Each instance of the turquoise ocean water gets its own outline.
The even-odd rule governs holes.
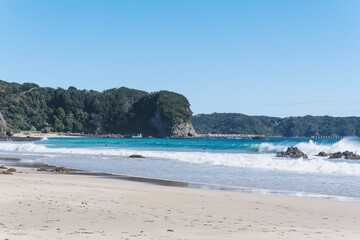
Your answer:
[[[3,156],[19,156],[24,161],[33,161],[73,168],[112,173],[122,175],[210,184],[217,186],[228,186],[257,190],[254,192],[276,192],[301,196],[330,196],[341,199],[353,198],[360,199],[360,161],[339,159],[330,160],[326,158],[313,156],[321,151],[332,152],[348,150],[360,154],[360,138],[328,139],[286,138],[270,138],[266,140],[254,140],[240,139],[236,140],[222,139],[107,139],[85,138],[51,138],[36,142],[0,142],[0,151]],[[276,152],[285,150],[290,146],[296,146],[308,155],[310,159],[297,159],[275,158]],[[140,154],[146,157],[141,159],[127,158],[132,154]]]

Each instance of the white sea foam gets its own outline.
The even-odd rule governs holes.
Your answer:
[[[262,144],[258,145],[258,150],[260,153],[271,152],[276,152],[285,151],[287,148],[287,146],[279,144],[264,143],[260,143]]]
[[[146,151],[115,148],[101,148],[97,149],[91,148],[51,148],[40,144],[28,143],[12,143],[4,142],[0,144],[0,151],[23,153],[31,153],[51,155],[71,154],[75,157],[87,156],[112,157],[126,157],[132,154],[140,154],[150,158],[156,158],[169,159],[191,163],[215,165],[259,169],[302,172],[330,174],[353,175],[360,176],[360,164],[356,163],[350,163],[342,161],[331,161],[318,157],[312,157],[309,159],[291,159],[275,158],[273,153],[260,153],[256,154],[234,153],[195,152],[158,151]],[[338,151],[349,150],[357,152],[356,147],[360,144],[352,139],[344,139],[332,145],[318,145],[311,141],[307,143],[302,143],[296,144],[300,149],[307,153],[317,153],[320,151]],[[286,146],[281,147],[286,149]]]
[[[316,143],[311,140],[308,142],[302,142],[297,144],[296,146],[304,152],[309,155],[315,155],[322,151],[329,153],[331,153],[349,150],[347,151],[352,151],[357,154],[360,154],[360,143],[358,138],[349,137],[347,138],[341,139],[341,140],[331,145],[319,144]]]
[[[308,155],[316,155],[320,152],[323,151],[327,153],[332,153],[342,151],[352,151],[357,154],[360,154],[360,143],[359,138],[352,137],[343,138],[343,139],[333,144],[319,144],[310,139],[308,142],[301,142],[295,145],[297,147],[302,151]],[[285,151],[289,147],[293,145],[287,144],[285,140],[284,142],[278,144],[268,143],[261,143],[258,147],[258,151],[261,153],[272,153],[281,151]]]

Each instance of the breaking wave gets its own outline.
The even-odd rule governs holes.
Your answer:
[[[308,155],[316,155],[320,152],[323,151],[327,153],[332,153],[342,151],[352,151],[357,154],[360,154],[360,138],[352,137],[348,137],[342,139],[339,141],[332,144],[325,144],[317,143],[312,140],[305,142],[301,142],[293,145],[285,141],[278,144],[270,143],[260,143],[258,150],[260,153],[272,152],[271,153],[275,152],[284,151],[291,146],[295,146]]]
[[[332,152],[348,150],[360,154],[360,142],[358,138],[346,138],[332,144],[320,144],[313,141],[303,142],[297,143],[296,146],[310,156],[310,159],[291,159],[275,158],[274,152],[285,150],[289,146],[285,141],[280,144],[266,143],[256,144],[249,147],[254,148],[255,145],[259,153],[227,153],[199,151],[195,152],[165,151],[152,151],[136,150],[117,148],[58,148],[48,147],[42,144],[28,143],[12,143],[6,142],[0,143],[0,151],[5,152],[15,152],[19,154],[26,153],[30,153],[41,154],[50,156],[71,155],[77,158],[89,156],[101,158],[119,158],[123,160],[135,161],[126,157],[132,154],[140,154],[146,156],[146,161],[150,161],[157,158],[174,160],[197,164],[201,164],[258,169],[284,171],[289,171],[311,173],[329,174],[352,175],[360,176],[360,164],[354,161],[330,160],[319,157],[314,157],[319,151]]]
[[[332,153],[342,151],[347,151],[345,150],[351,151],[357,154],[360,154],[360,143],[359,138],[352,137],[348,137],[348,138],[341,139],[341,140],[335,143],[330,145],[322,144],[318,144],[311,140],[308,142],[302,142],[297,144],[296,146],[304,152],[309,155],[315,155],[319,153],[321,151],[323,151],[327,153]]]

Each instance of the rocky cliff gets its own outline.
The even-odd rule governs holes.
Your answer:
[[[197,134],[194,128],[191,123],[174,123],[173,125],[168,121],[161,117],[161,115],[159,111],[155,111],[154,115],[150,120],[149,122],[151,126],[155,131],[153,136],[158,137],[182,138],[192,138],[197,136]]]
[[[144,97],[134,104],[129,113],[129,120],[125,130],[131,133],[142,133],[143,136],[179,138],[188,138],[196,136],[195,130],[190,122],[190,118],[192,114],[188,100],[184,96],[180,94],[168,91],[161,91],[159,92],[153,93]]]
[[[0,111],[0,137],[2,137],[6,136],[6,122],[1,113]]]
[[[176,125],[172,127],[171,133],[170,137],[173,138],[189,138],[196,137],[197,135],[195,130],[191,123],[182,123],[177,125]]]

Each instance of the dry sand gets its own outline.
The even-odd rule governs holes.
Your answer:
[[[12,175],[0,175],[0,239],[16,240],[49,239],[148,239],[255,239],[360,239],[360,203],[343,202],[290,197],[203,190],[175,187],[167,187],[98,177],[41,173],[27,169],[22,169],[23,173],[16,173]]]

